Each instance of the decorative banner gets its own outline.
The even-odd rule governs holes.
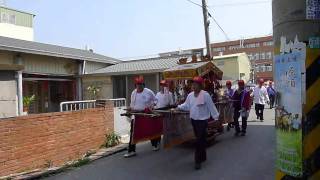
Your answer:
[[[307,15],[306,19],[315,20],[319,20],[320,18],[320,0],[307,0],[306,3],[306,17]]]
[[[277,169],[289,175],[296,177],[302,177],[302,131],[301,127],[302,119],[302,75],[301,71],[302,65],[305,61],[305,58],[302,52],[291,52],[293,53],[284,54],[275,56],[275,86],[278,93],[277,99],[278,101],[278,106],[276,110],[276,123],[277,145],[276,153],[277,155],[276,165]]]
[[[133,144],[137,144],[136,143],[154,139],[161,137],[163,130],[163,118],[161,117],[152,117],[139,115],[135,115],[135,117],[133,126],[133,135],[132,140]]]

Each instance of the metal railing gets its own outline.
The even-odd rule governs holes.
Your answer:
[[[60,105],[60,112],[69,111],[76,111],[84,109],[95,108],[97,107],[99,101],[100,103],[103,102],[112,101],[114,107],[122,107],[126,106],[126,99],[124,98],[119,98],[117,99],[109,99],[93,100],[75,101],[71,101],[61,102]]]
[[[96,100],[86,100],[84,101],[71,101],[61,102],[60,105],[60,112],[67,111],[77,111],[83,109],[95,108],[96,106]]]
[[[126,98],[119,98],[115,99],[103,99],[106,101],[112,101],[113,102],[113,106],[116,107],[122,107],[126,106]]]

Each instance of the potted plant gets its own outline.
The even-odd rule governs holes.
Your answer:
[[[100,93],[100,88],[97,87],[93,85],[87,87],[87,89],[91,100],[92,99],[96,99],[98,96],[99,91]]]
[[[25,114],[28,114],[29,108],[31,104],[35,101],[35,95],[31,95],[33,96],[24,96],[23,99],[23,112],[25,112]]]

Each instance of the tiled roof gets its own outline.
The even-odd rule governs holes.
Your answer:
[[[149,73],[162,72],[162,71],[173,67],[178,65],[177,63],[181,57],[168,57],[162,58],[158,57],[160,58],[154,58],[138,60],[126,61],[104,68],[103,68],[91,73],[92,74],[100,74],[117,75],[132,74]]]
[[[0,36],[0,50],[5,50],[9,51],[26,53],[50,56],[66,58],[73,59],[83,60],[113,64],[121,62],[118,60],[113,58],[98,54],[85,50],[78,49],[60,46],[41,43],[37,42],[21,40],[17,39]]]

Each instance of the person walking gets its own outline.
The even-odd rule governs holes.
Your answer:
[[[276,92],[274,88],[273,89],[273,84],[271,80],[269,83],[268,89],[267,87],[267,91],[270,101],[270,109],[272,109],[274,107]]]
[[[257,120],[260,120],[262,122],[264,120],[264,116],[263,116],[265,104],[269,103],[269,97],[267,91],[267,89],[263,86],[264,84],[264,80],[260,78],[258,86],[255,87],[253,93],[253,97],[255,105],[255,109],[257,117]]]
[[[228,123],[227,127],[227,131],[230,131],[231,127],[232,129],[234,125],[233,124],[233,104],[231,103],[228,103],[228,107],[226,112],[225,115],[225,120],[226,118]],[[232,89],[232,82],[228,80],[227,82],[226,80],[226,90],[224,91],[224,95],[228,98],[229,102],[230,102],[230,99],[231,101],[234,93],[234,89]]]
[[[243,80],[239,80],[238,83],[238,88],[234,93],[232,97],[233,101],[234,99],[234,105],[233,103],[234,109],[234,116],[233,114],[234,120],[235,132],[235,136],[239,136],[240,132],[242,137],[246,135],[247,123],[247,121],[249,114],[251,106],[251,100],[250,93],[249,91],[245,89],[245,84]],[[240,115],[242,119],[242,125],[240,130],[239,119]]]
[[[153,108],[155,100],[155,96],[151,89],[145,88],[145,85],[144,80],[142,76],[139,76],[135,78],[135,91],[134,89],[131,95],[131,102],[128,111],[139,111],[143,112],[144,111],[148,111]],[[134,132],[133,125],[135,120],[134,118],[131,122],[130,137],[130,141],[128,147],[128,152],[123,157],[128,158],[136,155],[136,144],[132,144],[133,130]],[[152,149],[155,150],[159,150],[159,144],[160,140],[158,139],[154,139],[156,140],[151,140],[151,143],[154,148]]]
[[[160,109],[167,108],[174,105],[173,96],[171,92],[170,92],[168,88],[168,84],[165,80],[161,80],[163,81],[160,81],[160,91],[155,95],[156,100],[155,105],[156,103],[155,109]]]
[[[207,131],[208,121],[211,116],[214,120],[218,120],[219,114],[214,103],[213,102],[208,92],[202,90],[204,81],[202,77],[194,77],[193,80],[193,91],[187,97],[185,102],[177,107],[178,110],[189,111],[190,113],[190,117],[193,128],[194,134],[196,138],[195,149],[195,157],[194,155],[195,163],[195,170],[201,169],[201,164],[206,161],[207,157],[206,152],[206,143]]]

